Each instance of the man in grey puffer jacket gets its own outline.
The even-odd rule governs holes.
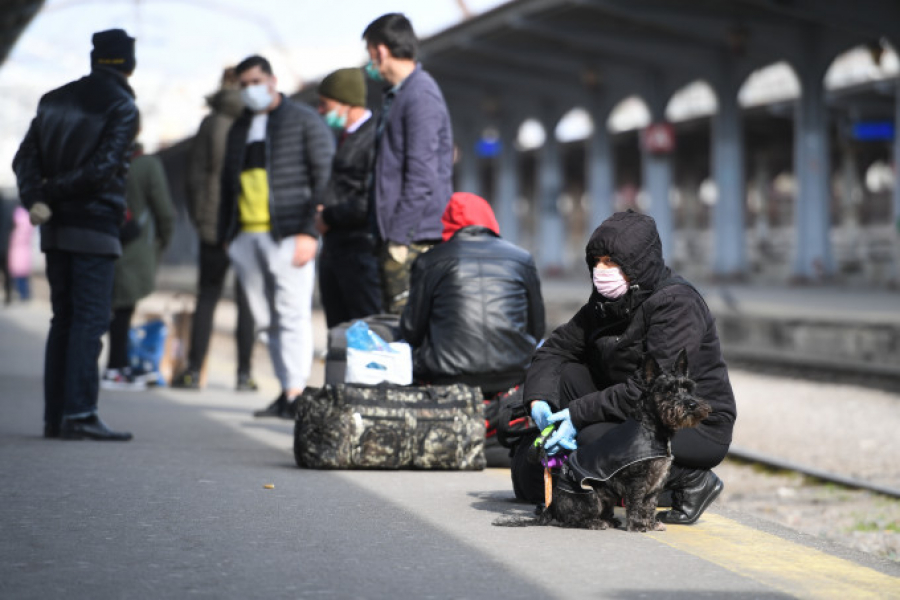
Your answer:
[[[282,387],[282,394],[268,407],[255,415],[292,418],[297,398],[304,389],[311,370],[313,354],[312,323],[312,302],[318,234],[315,224],[316,206],[321,203],[329,179],[334,149],[334,139],[321,117],[310,107],[296,103],[276,91],[277,80],[267,59],[252,55],[236,67],[244,102],[248,109],[236,120],[229,133],[222,178],[222,194],[218,227],[220,243],[226,244],[235,270],[243,285],[257,330],[266,331],[274,369]]]

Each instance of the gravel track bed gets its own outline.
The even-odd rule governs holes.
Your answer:
[[[738,414],[734,436],[735,445],[796,463],[900,489],[900,392],[836,380],[817,381],[795,375],[754,372],[732,367],[730,373],[737,400]],[[725,490],[717,502],[808,534],[817,536],[900,562],[900,500],[874,493],[823,483],[792,472],[783,472],[728,459],[715,470],[725,483]]]

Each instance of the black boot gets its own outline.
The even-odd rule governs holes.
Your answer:
[[[658,520],[667,524],[674,524],[689,525],[695,523],[701,515],[718,496],[724,488],[724,484],[711,470],[701,469],[686,469],[677,477],[666,486],[672,490],[672,510],[662,512],[657,516]]]

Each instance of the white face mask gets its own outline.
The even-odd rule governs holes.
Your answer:
[[[611,299],[617,299],[626,293],[628,289],[628,284],[620,268],[619,267],[609,268],[599,268],[595,267],[592,271],[592,277],[595,288],[602,296]]]
[[[260,112],[267,108],[273,101],[273,96],[269,90],[266,83],[251,85],[241,90],[241,98],[245,105],[251,110],[255,112]]]

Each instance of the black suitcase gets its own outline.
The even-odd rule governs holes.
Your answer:
[[[346,352],[347,346],[346,331],[356,319],[336,325],[328,331],[328,336],[325,366],[325,384],[336,385],[344,383],[346,368]],[[399,315],[379,314],[359,319],[367,323],[370,329],[387,342],[398,341],[399,331]]]

